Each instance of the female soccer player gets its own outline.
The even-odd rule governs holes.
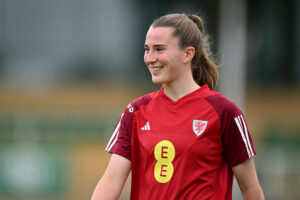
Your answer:
[[[144,60],[151,74],[153,83],[163,85],[159,91],[140,97],[129,104],[122,115],[105,150],[113,154],[105,172],[97,185],[92,197],[93,200],[117,199],[119,196],[130,171],[132,172],[131,199],[136,200],[162,199],[169,200],[207,200],[227,200],[232,198],[233,175],[236,177],[244,199],[260,200],[264,198],[257,176],[253,158],[255,152],[251,138],[243,115],[236,105],[219,93],[214,91],[218,79],[218,75],[215,64],[209,57],[202,21],[197,15],[169,14],[159,18],[152,23],[146,35]]]

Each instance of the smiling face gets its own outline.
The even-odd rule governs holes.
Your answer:
[[[190,68],[186,66],[186,61],[185,57],[186,55],[186,51],[180,48],[178,38],[174,37],[173,34],[174,29],[170,27],[150,27],[147,33],[145,43],[145,47],[144,60],[152,76],[153,83],[158,84],[172,84],[173,82],[180,81]]]

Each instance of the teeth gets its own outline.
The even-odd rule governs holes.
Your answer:
[[[163,67],[152,67],[152,70],[155,71],[159,70]]]

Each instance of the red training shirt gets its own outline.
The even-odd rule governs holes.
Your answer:
[[[248,159],[256,154],[253,145],[244,116],[235,104],[222,95],[209,89],[206,85],[176,101],[173,101],[165,95],[163,89],[139,98],[128,105],[121,117],[107,146],[106,151],[123,156],[131,161],[132,173],[131,200],[152,199],[156,200],[161,199],[175,200],[179,199],[190,200],[200,200],[204,199],[227,200],[232,199],[233,167]]]

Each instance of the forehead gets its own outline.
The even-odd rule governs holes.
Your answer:
[[[166,45],[170,43],[176,42],[176,38],[172,35],[174,31],[174,29],[170,27],[155,27],[155,28],[151,26],[148,31],[146,35],[146,39],[145,44],[148,45],[158,45],[156,44]]]

